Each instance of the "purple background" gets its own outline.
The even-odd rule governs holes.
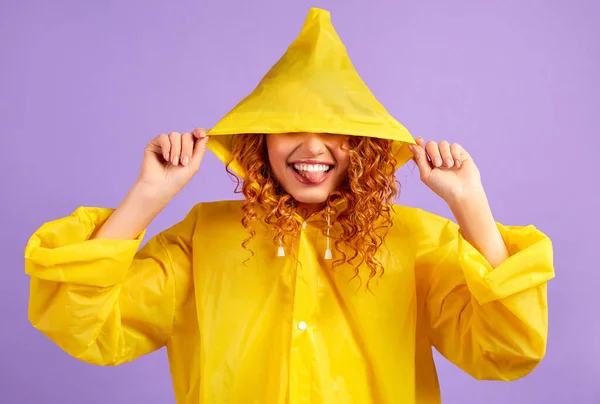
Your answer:
[[[0,271],[0,403],[31,403],[170,403],[174,401],[165,350],[117,368],[97,368],[70,358],[29,325],[27,318],[28,279],[23,272],[23,249],[30,234],[44,222],[68,214],[79,205],[116,206],[137,175],[144,144],[160,132],[188,130],[196,126],[209,127],[248,93],[298,34],[310,5],[330,9],[334,24],[362,77],[390,112],[411,129],[415,136],[461,142],[473,155],[480,168],[497,220],[509,224],[534,224],[554,239],[557,278],[549,284],[550,332],[547,357],[532,375],[511,384],[474,381],[443,359],[438,360],[444,404],[600,403],[599,292],[598,241],[600,199],[597,180],[600,115],[600,3],[593,0],[395,1],[267,1],[148,1],[2,1],[0,8],[0,152],[0,246],[3,260]],[[152,224],[148,236],[179,220],[196,202],[233,198],[233,186],[220,163],[209,153],[200,173]],[[420,183],[414,166],[410,165],[399,172],[403,190],[401,202],[448,216],[446,205]]]

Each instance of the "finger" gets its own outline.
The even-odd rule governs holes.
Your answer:
[[[457,167],[460,167],[461,163],[462,148],[458,143],[454,143],[450,145],[450,149],[452,156],[453,159]]]
[[[421,142],[417,141],[417,145],[409,145],[409,149],[413,152],[414,156],[414,160],[420,172],[421,178],[427,178],[431,172],[432,168],[428,160],[424,149]]]
[[[169,162],[170,148],[170,143],[168,135],[164,134],[159,135],[155,140],[155,144],[160,148],[160,152],[165,160]]]
[[[441,157],[444,166],[450,168],[454,166],[454,160],[452,156],[450,148],[450,145],[446,140],[439,142],[438,147]]]
[[[181,134],[177,132],[170,132],[169,138],[171,146],[170,153],[171,159],[171,163],[176,166],[178,165],[181,154]]]
[[[437,142],[433,141],[430,141],[426,143],[425,149],[428,155],[434,166],[435,167],[441,167],[442,163],[442,159],[441,156]]]
[[[183,166],[187,166],[191,158],[193,152],[194,144],[195,138],[194,140],[194,136],[191,132],[187,132],[182,134],[181,141],[181,162]]]
[[[199,139],[202,138],[207,137],[207,133],[206,133],[205,129],[201,128],[195,128],[192,132],[193,136]]]
[[[424,149],[425,147],[425,142],[423,138],[419,136],[415,140],[417,144],[419,147]]]
[[[190,162],[190,167],[195,170],[199,169],[203,158],[206,151],[207,145],[209,138],[206,136],[195,141],[193,152]]]

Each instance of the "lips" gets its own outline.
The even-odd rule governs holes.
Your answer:
[[[311,162],[304,161],[300,162],[296,162],[289,165],[298,181],[306,185],[318,185],[323,183],[328,177],[334,166],[332,164],[325,162]]]

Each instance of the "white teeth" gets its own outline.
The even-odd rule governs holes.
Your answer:
[[[330,166],[326,165],[318,164],[294,164],[294,168],[299,171],[313,172],[322,171],[324,172],[329,170]]]

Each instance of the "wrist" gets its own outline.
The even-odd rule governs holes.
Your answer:
[[[495,226],[495,221],[486,195],[483,189],[480,189],[475,191],[463,194],[460,198],[456,198],[448,202],[449,207],[456,219],[459,225],[463,228],[470,228],[474,226],[481,227]]]
[[[162,191],[148,184],[141,181],[137,181],[130,190],[125,199],[140,205],[140,207],[163,207],[167,205],[173,197],[171,195],[167,195]]]
[[[450,209],[454,212],[459,212],[472,210],[474,209],[479,210],[484,207],[488,206],[488,198],[482,186],[465,192],[460,192],[449,197],[446,202]]]
[[[496,224],[490,205],[483,189],[453,201],[449,205],[465,240],[478,250],[485,258],[492,268],[496,268],[501,263],[509,256],[508,252],[501,234]]]
[[[136,183],[130,190],[126,196],[104,224],[99,227],[92,235],[91,238],[123,239],[128,240],[137,238],[142,232],[168,203],[170,199],[161,195],[152,188],[142,184]]]

